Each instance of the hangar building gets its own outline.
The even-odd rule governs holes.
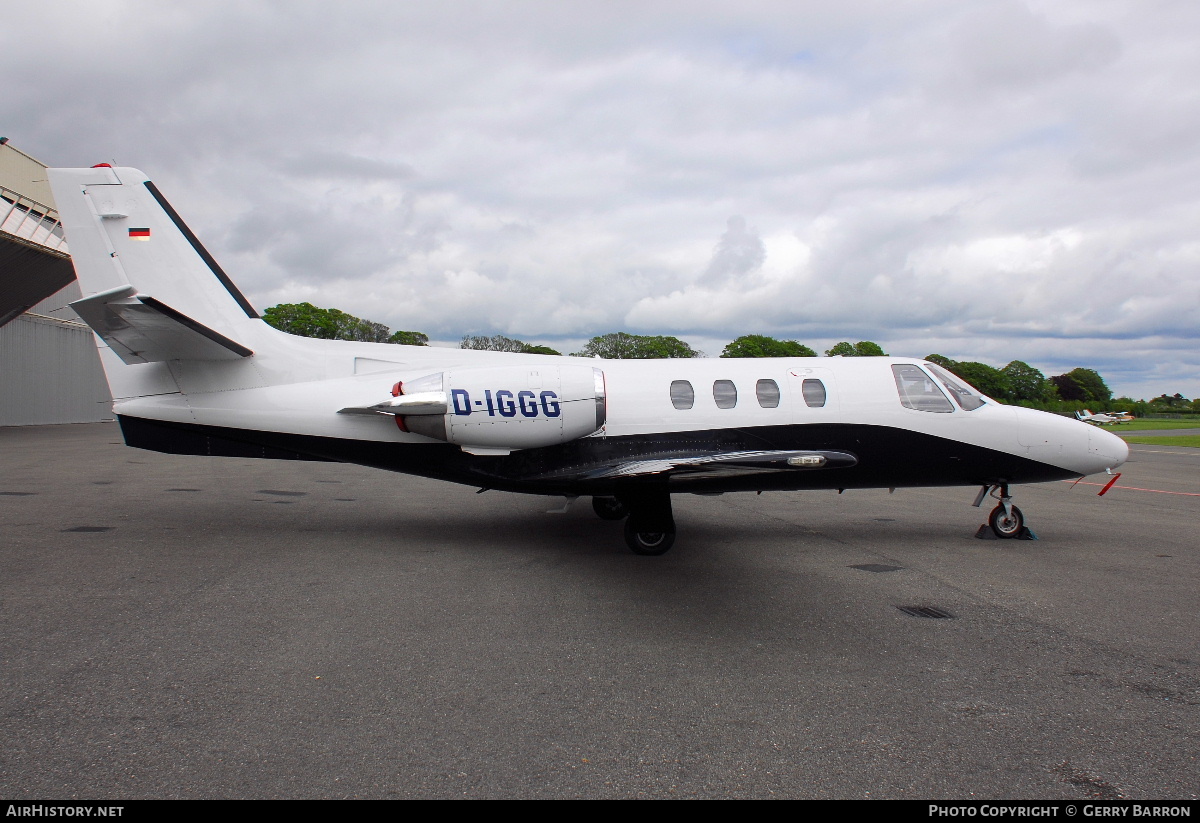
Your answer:
[[[103,375],[92,332],[67,304],[81,297],[43,164],[8,144],[7,138],[0,138],[0,426],[11,426],[112,420],[111,398]]]

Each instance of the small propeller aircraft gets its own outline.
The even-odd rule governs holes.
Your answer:
[[[1087,409],[1075,412],[1075,418],[1083,422],[1098,425],[1107,425],[1125,422],[1132,422],[1134,418],[1129,412],[1109,412],[1093,413]]]
[[[988,520],[996,537],[1015,537],[1024,530],[1023,514],[1012,502],[1011,485],[1073,478],[1117,468],[1129,455],[1123,439],[1069,418],[1000,404],[935,365],[916,358],[835,358],[606,360],[310,339],[270,328],[147,176],[134,168],[101,167],[49,170],[83,297],[71,305],[94,331],[126,444],[176,454],[346,462],[498,490],[591,499],[597,516],[626,520],[625,540],[635,554],[656,555],[669,550],[676,536],[670,495],[779,490],[976,486],[976,507],[989,491],[1000,500]]]

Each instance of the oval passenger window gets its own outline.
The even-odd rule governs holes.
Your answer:
[[[690,382],[686,380],[676,380],[671,382],[670,391],[670,396],[672,404],[676,410],[687,410],[692,408],[694,404],[694,391]]]
[[[776,381],[769,379],[760,379],[756,385],[756,392],[759,405],[764,408],[778,408],[780,401],[780,390]]]
[[[715,402],[718,408],[727,409],[736,407],[737,398],[737,392],[733,381],[727,380],[716,380],[713,385],[713,394]]]
[[[822,381],[818,379],[805,379],[802,384],[802,392],[806,405],[810,407],[819,408],[825,405],[827,397],[827,393]]]

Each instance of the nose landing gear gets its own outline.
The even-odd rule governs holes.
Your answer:
[[[1011,504],[1011,498],[1006,498],[1007,502],[995,507],[989,515],[989,524],[996,536],[1004,539],[1018,537],[1021,531],[1025,529],[1023,515],[1020,509]]]
[[[1013,539],[1036,540],[1037,536],[1025,526],[1023,512],[1013,504],[1007,483],[982,486],[972,506],[979,507],[989,490],[992,496],[1001,502],[989,514],[987,526],[981,526],[975,536],[982,539]],[[989,526],[992,534],[987,534]]]

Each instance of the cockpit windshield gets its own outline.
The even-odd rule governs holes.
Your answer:
[[[953,398],[964,411],[971,411],[983,406],[985,402],[981,394],[962,379],[949,373],[936,365],[926,363],[925,367],[931,371],[947,388]]]
[[[914,364],[895,364],[891,366],[902,405],[908,408],[920,411],[938,413],[954,413],[954,406],[945,396],[934,379]]]

